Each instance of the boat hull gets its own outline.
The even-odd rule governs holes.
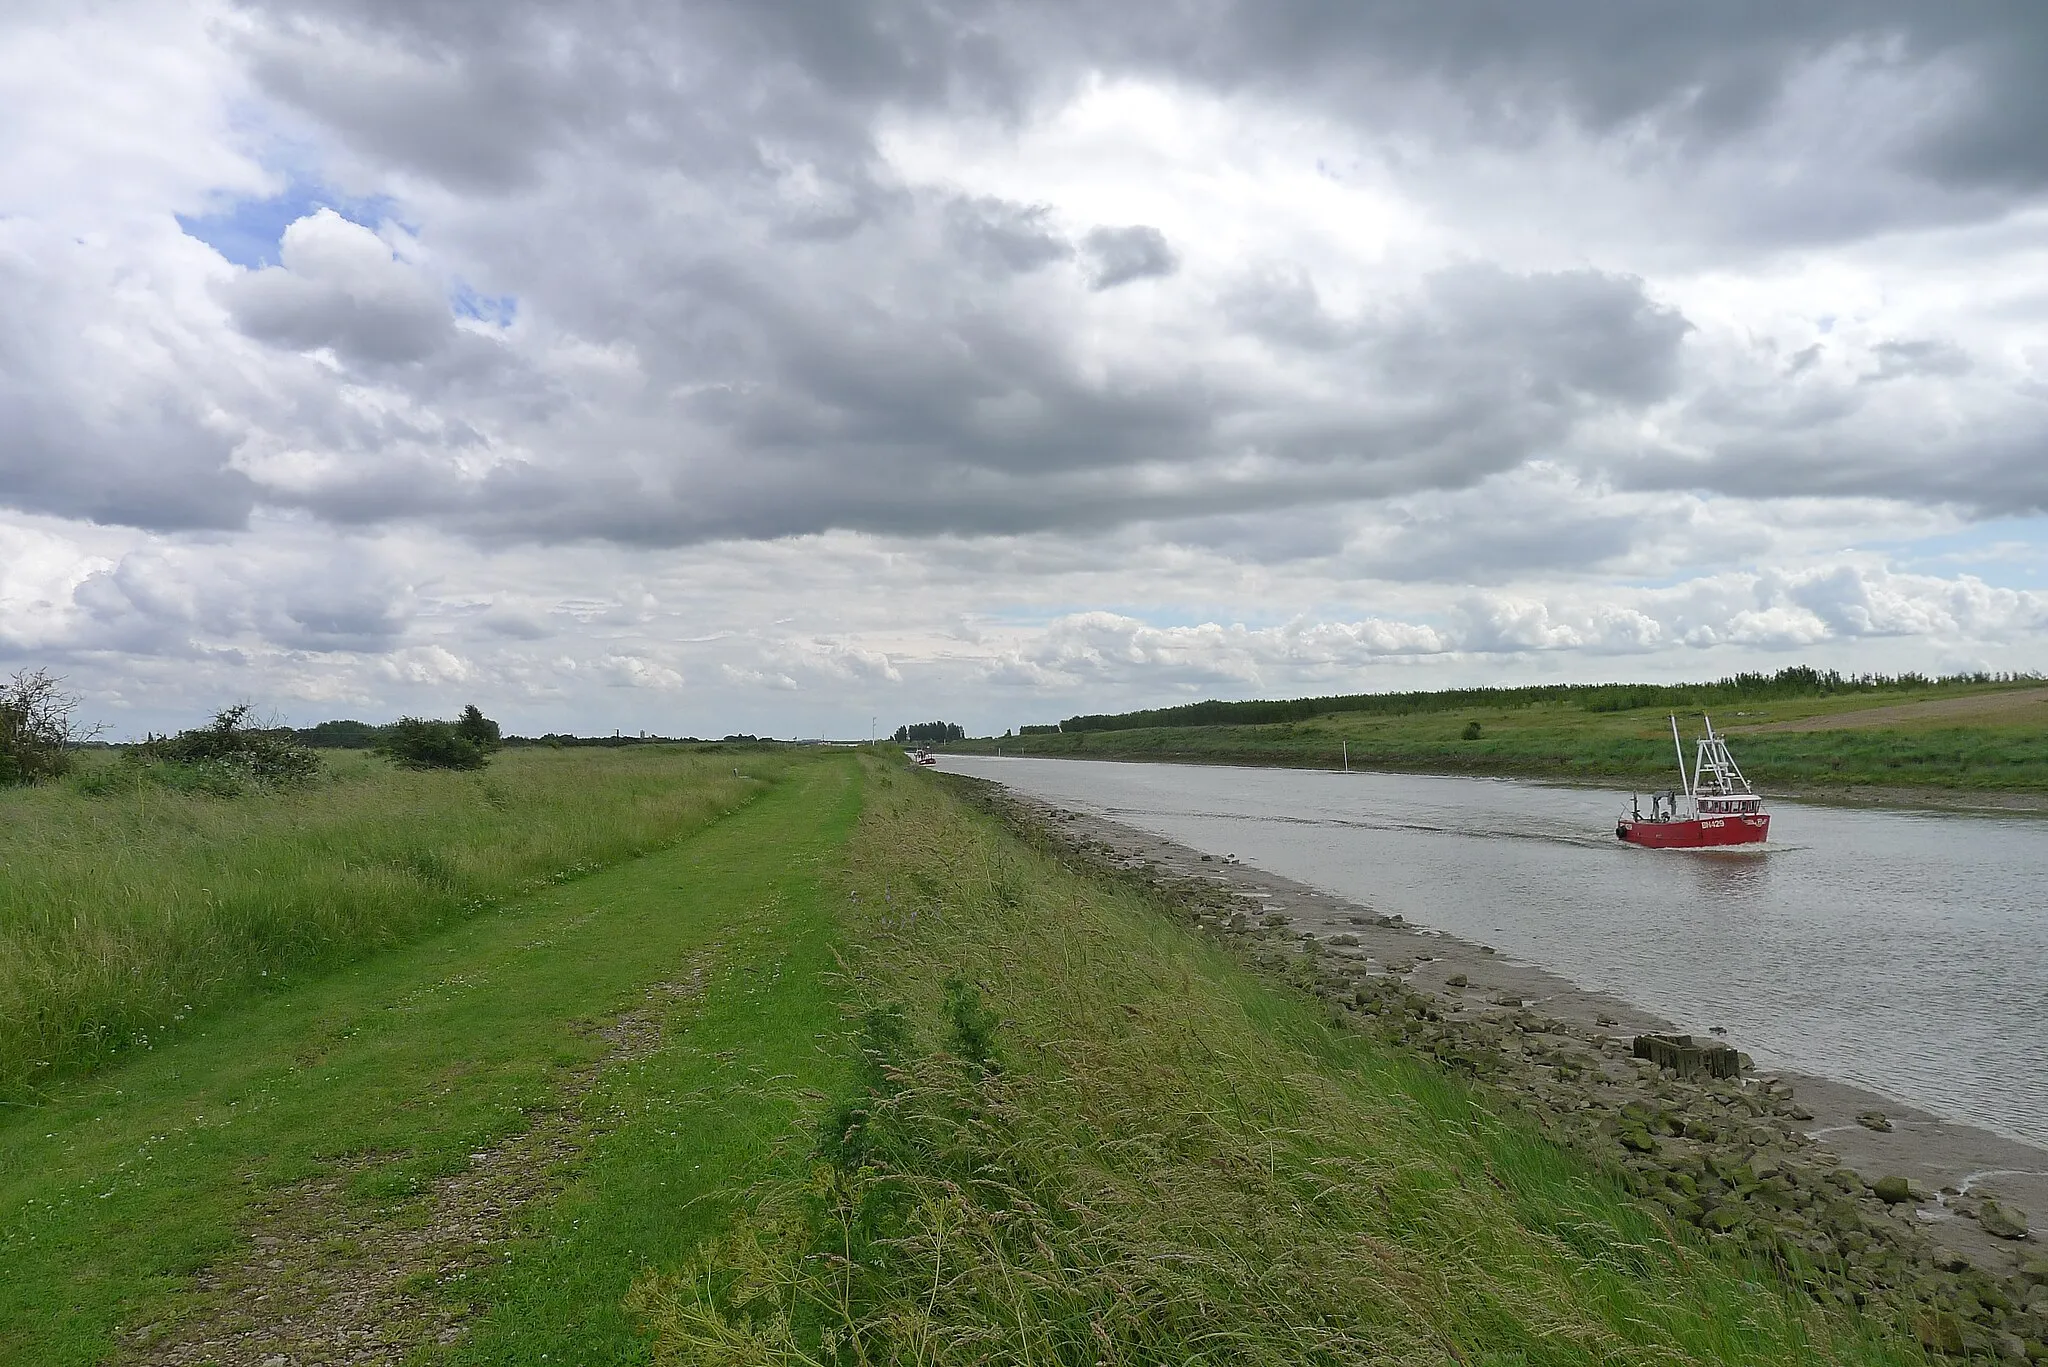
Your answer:
[[[1616,837],[1626,842],[1652,848],[1710,848],[1761,843],[1767,840],[1770,817],[1765,813],[1663,821],[1622,820],[1617,823]]]

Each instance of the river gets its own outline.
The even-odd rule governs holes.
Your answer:
[[[1633,1001],[1698,1032],[1720,1025],[1761,1063],[1839,1078],[2022,1140],[2048,1146],[2048,820],[1847,808],[1773,801],[1772,845],[1753,851],[1649,851],[1620,843],[1611,834],[1626,793],[1474,778],[947,755],[941,765],[1298,880],[1387,913],[1519,956],[1582,985]]]

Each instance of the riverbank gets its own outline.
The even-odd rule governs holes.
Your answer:
[[[797,1361],[1359,1363],[1914,1363],[1889,1318],[1794,1293],[1788,1271],[1670,1220],[1427,1054],[1349,1025],[1313,994],[1253,970],[1167,899],[977,809],[949,779],[845,752],[796,756],[675,842],[600,871],[575,873],[266,996],[218,1000],[169,1036],[0,1111],[0,1359],[27,1364],[159,1364]]]
[[[1335,713],[1295,722],[1042,733],[949,743],[946,752],[1330,769],[1343,768],[1505,777],[1650,788],[1674,786],[1676,762],[1666,713],[1652,708],[1594,712],[1565,702],[1394,715]],[[1751,704],[1714,712],[1716,724],[1736,740],[1737,758],[1764,791],[1903,805],[1963,804],[2048,811],[2048,691],[2034,686],[1969,689],[1935,703],[1887,692]]]
[[[1684,1033],[1678,1025],[1625,1001],[1580,988],[1542,968],[1230,859],[1222,859],[1099,816],[1012,793],[1000,800],[1015,821],[1104,870],[1137,881],[1180,904],[1194,920],[1266,970],[1304,985],[1345,1014],[1371,1017],[1372,1029],[1468,1072],[1537,1118],[1545,1133],[1609,1167],[1633,1190],[1705,1229],[1784,1254],[1838,1262],[1858,1296],[1897,1304],[1928,1347],[2040,1355],[2048,1321],[2048,1266],[2037,1237],[2021,1237],[2028,1210],[2048,1213],[2048,1151],[1937,1117],[1861,1088],[1788,1070],[1747,1071],[1739,1080],[1683,1079],[1631,1056],[1637,1035]]]

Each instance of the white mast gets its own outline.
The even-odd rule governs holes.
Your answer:
[[[1675,751],[1681,776],[1681,782],[1687,796],[1691,797],[1692,789],[1675,715],[1674,713],[1670,718]]]
[[[1752,791],[1723,740],[1713,732],[1710,717],[1705,720],[1706,733],[1699,743],[1695,792],[1699,790],[1701,783],[1711,778],[1713,796],[1749,795]]]

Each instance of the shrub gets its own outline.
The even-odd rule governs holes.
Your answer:
[[[483,715],[477,706],[470,704],[465,706],[462,716],[455,724],[455,729],[461,736],[487,753],[502,748],[502,739],[499,724]]]
[[[491,748],[463,731],[462,723],[404,717],[392,725],[379,750],[402,767],[419,770],[440,769],[470,770],[481,769],[488,761]]]
[[[0,686],[0,785],[28,783],[62,775],[72,767],[72,746],[97,734],[99,727],[81,728],[73,721],[78,698],[62,690],[62,680],[41,669],[21,669]]]
[[[249,725],[252,705],[241,703],[222,709],[206,726],[183,731],[172,737],[152,737],[130,754],[131,760],[146,767],[157,782],[169,787],[233,797],[251,787],[299,783],[310,779],[319,771],[319,756],[296,743],[289,729]]]
[[[1461,738],[1468,741],[1479,739],[1483,731],[1482,724],[1475,720],[1468,723],[1461,732]]]

